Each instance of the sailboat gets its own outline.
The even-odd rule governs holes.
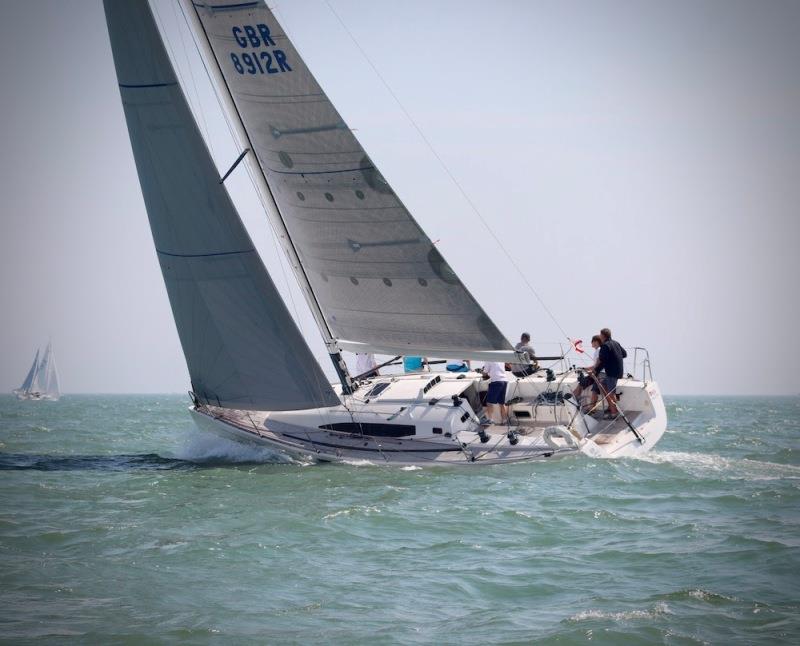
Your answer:
[[[509,420],[489,419],[484,401],[488,385],[480,372],[351,375],[341,352],[451,358],[481,362],[531,364],[529,356],[517,353],[400,200],[325,94],[264,1],[181,0],[181,7],[242,152],[226,174],[218,171],[192,114],[146,0],[104,0],[104,5],[118,82],[138,175],[164,280],[191,379],[191,415],[200,428],[243,443],[267,447],[286,457],[305,460],[410,465],[468,465],[544,460],[580,453],[596,457],[636,456],[651,449],[666,430],[666,411],[647,358],[640,376],[628,375],[618,382],[619,413],[608,420],[593,417],[573,393],[580,373],[562,355],[550,367],[520,378],[508,374]],[[332,385],[313,355],[264,266],[225,188],[225,180],[243,161],[248,167],[266,214],[316,322],[338,379]]]
[[[60,394],[59,378],[51,342],[49,342],[40,361],[38,348],[32,364],[23,384],[12,392],[19,400],[41,400],[58,401]]]

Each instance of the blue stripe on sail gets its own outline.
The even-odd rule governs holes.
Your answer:
[[[191,258],[223,256],[241,254],[256,252],[254,248],[246,250],[200,254],[179,254],[166,252],[156,249],[158,254],[173,257]]]
[[[252,1],[254,2],[239,3],[227,5],[213,5],[198,3],[192,3],[195,7],[208,9],[212,11],[223,11],[230,10],[232,11],[256,7],[261,3],[258,1]]]
[[[168,83],[139,84],[126,84],[120,83],[119,87],[130,89],[141,88],[164,87],[172,86],[177,85],[177,82],[170,82]]]
[[[365,167],[353,168],[348,169],[324,171],[283,171],[270,168],[265,168],[270,172],[281,174],[308,175],[329,174],[353,172],[376,169],[374,166],[369,166]]]

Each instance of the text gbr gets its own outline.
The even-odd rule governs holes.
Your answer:
[[[246,72],[250,74],[269,74],[292,71],[286,59],[285,53],[279,49],[274,49],[270,52],[265,50],[243,53],[230,53],[233,66],[237,73],[242,74]],[[263,47],[275,47],[275,43],[271,36],[269,27],[265,24],[259,24],[254,27],[250,25],[236,26],[232,27],[232,34],[237,44],[244,49],[248,48],[259,49]]]

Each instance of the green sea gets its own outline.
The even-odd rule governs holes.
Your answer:
[[[493,644],[497,643],[610,644],[747,644],[800,642],[800,398],[668,397],[669,430],[646,458],[602,461],[576,457],[542,463],[451,469],[277,463],[268,453],[231,444],[194,429],[184,396],[66,396],[59,402],[19,402],[9,396],[0,397],[0,641],[5,643],[148,644]]]

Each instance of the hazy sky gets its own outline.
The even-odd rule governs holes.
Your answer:
[[[800,354],[798,293],[800,228],[800,2],[510,2],[330,0],[335,8],[570,336],[586,339],[606,325],[623,344],[649,347],[655,375],[666,393],[800,393]],[[23,380],[36,348],[52,336],[65,392],[155,392],[188,390],[188,376],[150,235],[121,105],[100,1],[5,2],[0,32],[2,222],[0,232],[0,391],[9,391]],[[326,91],[404,202],[509,340],[529,329],[540,352],[551,352],[562,336],[485,230],[322,0],[284,0],[274,4],[278,17]],[[225,171],[236,156],[179,11],[171,2],[157,2],[157,13],[219,167]],[[243,171],[226,182],[268,267],[327,372],[332,372],[311,318],[277,251],[269,227]]]

